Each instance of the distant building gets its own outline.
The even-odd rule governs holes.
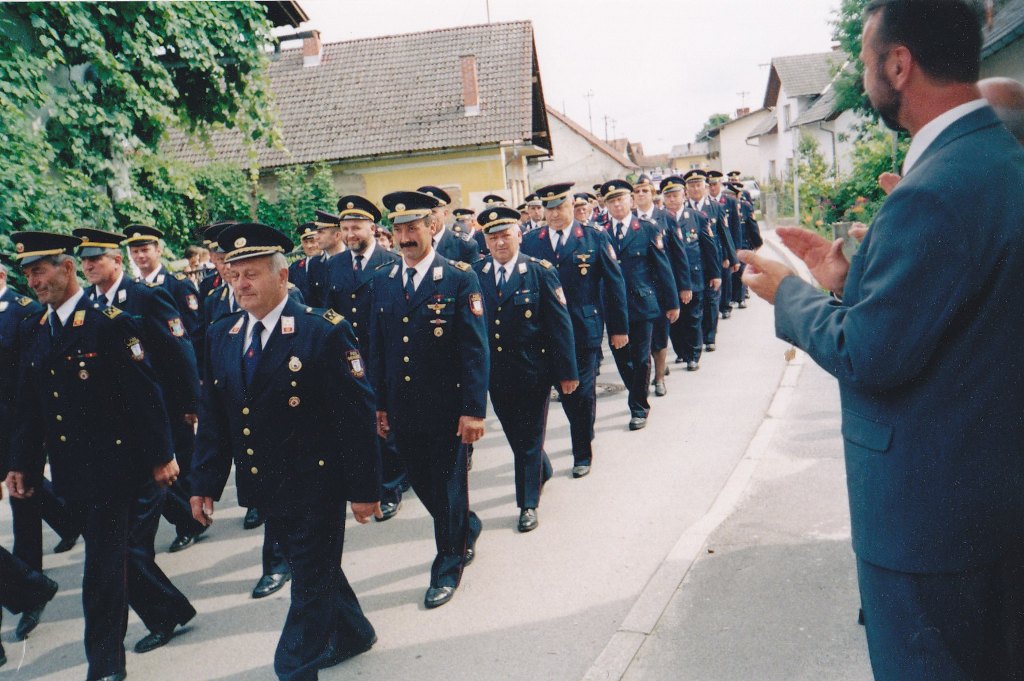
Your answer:
[[[712,169],[712,160],[709,142],[694,142],[673,146],[669,154],[669,163],[673,172],[680,174],[692,169]]]
[[[748,139],[751,133],[762,124],[765,119],[773,115],[773,111],[763,108],[754,111],[747,108],[736,111],[736,117],[706,132],[711,168],[724,172],[739,171],[744,178],[760,178],[760,152],[756,142]]]
[[[817,141],[820,152],[836,175],[843,175],[852,169],[851,155],[857,127],[862,119],[852,111],[841,111],[836,104],[836,95],[832,86],[840,70],[846,65],[847,57],[841,50],[823,53],[772,58],[770,72],[763,105],[770,113],[748,134],[748,139],[759,146],[759,164],[758,179],[763,182],[775,178],[784,178],[791,172],[800,135],[805,134]]]
[[[982,62],[981,73],[982,77],[1005,76],[1024,82],[1024,0],[1007,0],[995,11],[991,26],[986,29],[982,53]]]
[[[551,158],[536,157],[530,161],[530,179],[534,188],[564,181],[575,182],[579,191],[590,191],[593,184],[616,178],[623,178],[638,170],[638,165],[629,158],[591,133],[582,126],[551,107],[547,107],[549,119],[552,145],[555,151]]]
[[[260,184],[272,200],[276,192],[276,169],[326,162],[331,168],[337,193],[360,193],[375,201],[390,191],[432,184],[446,189],[456,206],[477,206],[485,193],[498,192],[517,204],[529,191],[529,159],[552,156],[552,146],[531,22],[515,21],[322,44],[317,31],[304,32],[302,49],[283,50],[269,66],[269,79],[283,140],[283,148],[258,148]],[[167,146],[179,158],[197,164],[219,161],[247,162],[247,150],[238,131],[224,130],[212,135],[213,154],[175,134]]]

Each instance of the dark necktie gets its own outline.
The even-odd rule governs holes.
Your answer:
[[[51,337],[51,344],[54,348],[58,343],[63,326],[56,311],[54,309],[49,316],[49,321]]]
[[[562,242],[563,234],[561,231],[556,231],[556,236],[555,251],[556,257],[557,257],[562,246],[563,240]]]
[[[406,269],[407,280],[405,286],[405,296],[407,301],[411,299],[415,293],[414,281],[413,280],[417,270],[411,268]]]
[[[246,387],[250,386],[255,375],[257,365],[262,352],[262,341],[261,336],[264,326],[261,321],[257,321],[253,324],[252,331],[252,335],[249,346],[244,355],[244,368]]]
[[[362,266],[362,261],[364,257],[363,255],[356,255],[355,258],[355,265],[354,265],[356,272],[362,272],[363,267]]]
[[[615,228],[616,236],[620,243],[624,236],[624,226],[622,222],[617,222]]]
[[[497,292],[499,297],[501,297],[503,289],[507,286],[506,274],[506,270],[504,266],[499,268],[499,278],[497,284]]]

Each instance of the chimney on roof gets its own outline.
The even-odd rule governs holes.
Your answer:
[[[479,99],[478,76],[476,59],[474,55],[465,55],[460,57],[460,68],[463,100],[464,104],[465,116],[477,116],[481,114]]]
[[[736,118],[740,118],[744,116],[749,114],[751,110],[749,107],[744,107],[736,110]]]
[[[320,32],[317,30],[311,30],[306,37],[303,38],[303,66],[307,67],[320,65],[322,57],[322,45],[320,37]]]

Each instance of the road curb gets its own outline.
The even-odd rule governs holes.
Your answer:
[[[621,681],[644,643],[652,632],[691,568],[703,551],[709,536],[730,516],[745,497],[754,473],[764,457],[782,419],[788,410],[806,356],[799,352],[785,369],[762,421],[724,485],[707,511],[700,519],[684,531],[645,586],[615,633],[583,677],[581,681]],[[775,250],[782,253],[782,249],[776,246]]]

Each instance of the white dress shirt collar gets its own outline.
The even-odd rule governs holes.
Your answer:
[[[97,298],[102,297],[106,299],[108,305],[114,305],[115,301],[113,298],[113,294],[118,291],[124,278],[124,271],[122,270],[121,274],[111,287],[105,291],[100,291],[98,285],[96,286]]]
[[[276,327],[282,315],[283,310],[290,297],[286,294],[281,302],[262,319],[258,320],[250,313],[248,313],[248,321],[245,341],[243,345],[243,352],[249,347],[251,340],[253,327],[256,321],[261,321],[264,326],[261,336],[261,347],[265,347],[268,340],[271,334]]]
[[[8,288],[5,284],[4,286],[0,287],[0,298],[1,300],[6,293]]]
[[[369,245],[362,254],[356,254],[353,250],[352,255],[354,264],[357,255],[362,255],[362,259],[361,263],[363,268],[365,269],[376,247],[376,239],[372,236],[369,241]]]
[[[412,268],[416,273],[413,277],[414,290],[419,287],[434,261],[435,254],[432,248],[423,259],[416,265]],[[404,289],[407,277],[406,272],[410,269],[403,259],[402,272],[402,285]]]
[[[160,273],[161,273],[162,267],[156,267],[150,274],[143,277],[144,281],[151,283],[155,282]]]
[[[913,138],[903,164],[903,175],[907,175],[924,153],[946,129],[961,118],[986,106],[988,101],[979,98],[958,106],[938,116],[921,128]]]
[[[55,311],[60,321],[62,325],[66,325],[68,319],[76,307],[79,301],[84,296],[85,290],[80,288],[79,291],[66,301],[59,307]],[[52,314],[54,312],[54,308],[50,304],[49,308]]]
[[[498,285],[500,278],[501,267],[505,269],[506,286],[511,279],[516,266],[517,257],[511,260],[503,265],[494,260],[494,274],[496,287]]]

